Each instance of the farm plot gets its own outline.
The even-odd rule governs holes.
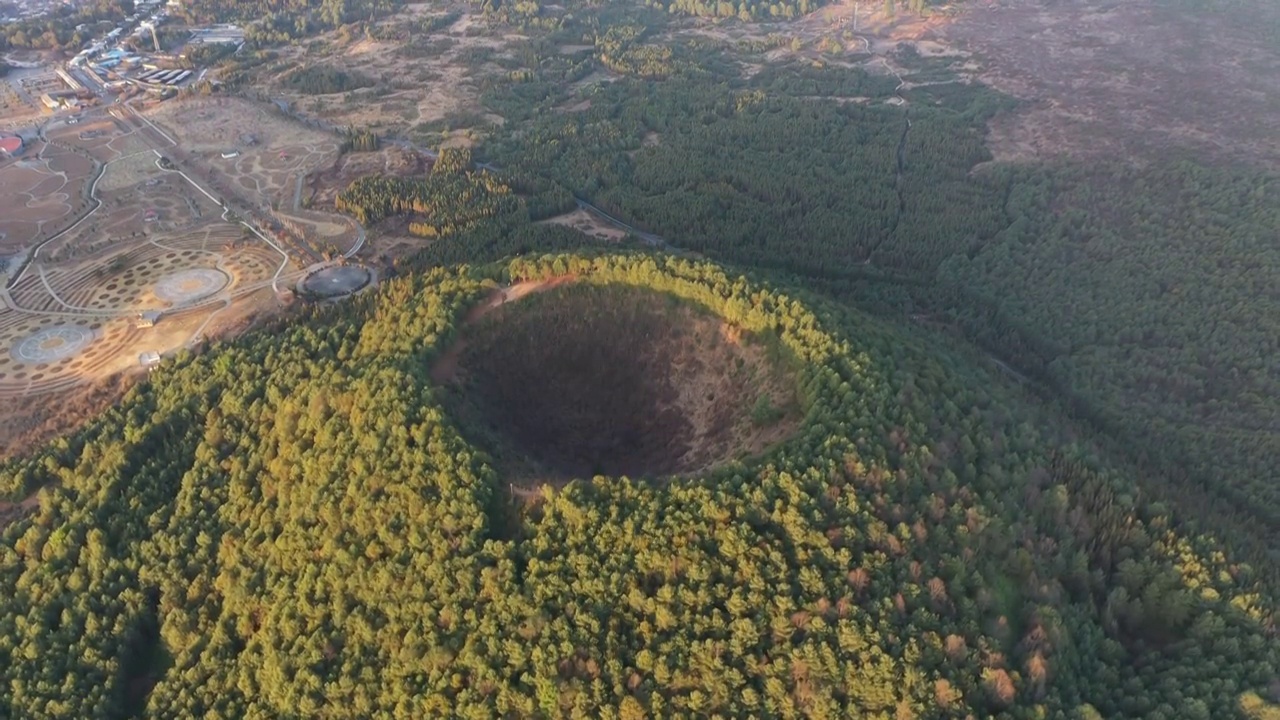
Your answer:
[[[49,146],[41,146],[35,155],[0,168],[0,249],[14,249],[30,245],[69,225],[78,212],[87,210],[88,202],[85,185],[94,168],[91,160],[75,153]]]
[[[84,312],[98,314],[128,314],[148,310],[165,311],[201,303],[225,292],[233,294],[269,284],[280,262],[280,255],[263,246],[261,253],[249,243],[239,247],[242,229],[228,223],[218,222],[181,234],[159,233],[140,239],[129,239],[123,247],[82,259],[51,264],[38,262],[10,289],[11,296],[21,309],[36,312]]]

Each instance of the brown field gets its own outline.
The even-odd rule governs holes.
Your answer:
[[[308,206],[318,209],[333,209],[336,196],[354,180],[367,175],[379,174],[404,177],[428,172],[431,160],[422,155],[396,147],[387,147],[374,152],[353,152],[344,154],[328,166],[308,176],[307,190]]]
[[[498,37],[467,34],[470,29],[485,22],[468,10],[451,26],[431,35],[430,42],[449,42],[449,48],[431,57],[409,57],[402,53],[398,43],[366,40],[345,44],[333,34],[325,37],[333,50],[323,55],[323,65],[361,73],[379,81],[381,86],[345,94],[305,95],[283,85],[273,89],[273,94],[285,97],[304,112],[342,126],[351,125],[402,135],[417,126],[449,118],[481,113],[480,83],[487,74],[502,72],[495,63],[485,63],[478,67],[466,59],[467,53],[480,48],[503,52],[528,38],[511,32]],[[407,17],[445,13],[444,7],[413,3],[405,8],[405,14],[381,21],[380,27],[392,27]],[[300,65],[321,63],[299,50],[288,59]],[[470,137],[459,135],[451,138],[453,143],[470,142]],[[484,116],[484,123],[501,123],[502,117]]]
[[[1004,1],[972,7],[939,36],[965,45],[987,63],[979,77],[988,84],[1028,102],[1026,109],[996,120],[989,140],[998,159],[1014,160],[1064,155],[1083,157],[1125,156],[1139,161],[1166,155],[1171,148],[1186,148],[1208,156],[1280,166],[1280,53],[1230,16],[1170,10],[1154,2],[1114,3],[1092,0],[1070,3]],[[1259,3],[1257,12],[1277,12]]]
[[[0,252],[28,247],[71,224],[79,212],[87,210],[86,182],[94,169],[93,161],[81,155],[56,147],[39,144],[20,159],[0,166]]]

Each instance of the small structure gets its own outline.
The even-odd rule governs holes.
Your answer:
[[[64,90],[60,91],[52,91],[42,94],[40,99],[45,106],[51,110],[58,110],[77,105],[77,92],[70,90]]]
[[[158,212],[153,209],[147,209],[143,215],[144,222],[154,222],[158,217]]]
[[[240,153],[237,149],[232,149],[222,152],[221,157],[224,159],[232,159],[238,157]]]
[[[22,138],[18,136],[0,136],[0,159],[16,157],[21,154],[24,144]]]
[[[157,323],[161,316],[161,311],[142,311],[139,315],[135,323],[135,327],[140,328],[151,328]]]
[[[139,361],[141,366],[150,369],[159,364],[161,357],[157,351],[147,351],[140,354]]]
[[[55,74],[72,90],[77,90],[75,91],[86,89],[78,80],[72,76],[63,68],[55,68]]]

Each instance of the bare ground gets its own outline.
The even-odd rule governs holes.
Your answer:
[[[354,71],[379,80],[379,88],[324,95],[302,95],[286,87],[277,88],[275,92],[289,99],[305,111],[338,125],[349,125],[402,135],[415,127],[453,117],[481,116],[480,89],[483,77],[503,70],[493,63],[476,63],[469,58],[469,53],[486,50],[499,52],[528,38],[518,34],[470,34],[470,29],[484,22],[479,15],[466,10],[454,24],[420,40],[449,43],[441,53],[415,58],[403,52],[400,43],[363,40],[345,45],[334,33],[324,38],[336,50],[321,59],[295,53],[291,60],[298,63],[319,63],[341,69]],[[408,16],[431,14],[427,5],[409,5],[404,14],[380,22],[383,28],[391,28]],[[490,116],[483,118],[486,123],[500,123],[502,118]],[[472,138],[451,137],[453,143],[470,142]]]
[[[962,45],[984,61],[981,81],[1027,102],[1026,108],[995,120],[988,140],[998,161],[1056,157],[1126,157],[1139,162],[1182,148],[1213,157],[1254,162],[1280,168],[1280,55],[1242,27],[1210,14],[1173,11],[1152,0],[1124,3],[1090,0],[1066,3],[1047,0],[1004,0],[971,6],[953,22],[934,29],[937,42]]]
[[[581,317],[572,304],[533,309],[532,326],[523,314],[464,334],[432,365],[431,376],[438,385],[463,384],[468,394],[477,394],[486,424],[506,428],[518,446],[569,416],[574,418],[552,432],[550,446],[537,441],[540,471],[518,461],[507,469],[516,497],[534,497],[529,484],[557,483],[590,470],[582,462],[623,436],[625,445],[605,451],[603,473],[656,475],[707,470],[741,457],[755,455],[791,435],[800,422],[793,375],[772,354],[765,343],[745,339],[739,329],[687,306],[666,304],[661,294],[632,289],[596,290],[592,296],[565,294],[565,301],[593,303],[585,324],[553,342],[526,347],[529,331],[541,336],[562,331],[540,325],[559,312]],[[497,290],[466,314],[462,324],[465,328],[521,299],[575,281],[571,276],[527,283]],[[619,302],[629,309],[621,314],[638,322],[624,322],[607,308]],[[764,420],[757,414],[760,404],[769,409]],[[510,380],[513,373],[530,381]],[[563,374],[568,367],[576,368],[570,377]],[[519,322],[506,331],[505,322]],[[488,388],[493,382],[507,389]]]
[[[544,220],[539,224],[555,224],[567,226],[592,237],[609,242],[621,242],[627,237],[627,233],[615,226],[605,222],[595,214],[582,209],[578,209],[569,213]]]

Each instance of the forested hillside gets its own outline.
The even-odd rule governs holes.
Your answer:
[[[1179,151],[1157,157],[996,161],[992,128],[1024,105],[974,81],[969,57],[897,40],[934,23],[869,39],[844,22],[823,0],[476,1],[440,6],[385,0],[193,0],[175,11],[179,23],[244,22],[250,44],[222,60],[219,89],[302,108],[312,127],[335,127],[339,157],[312,213],[343,212],[363,224],[361,260],[381,263],[377,288],[335,304],[298,300],[262,328],[169,357],[115,407],[68,436],[1,464],[0,587],[0,718],[873,718],[877,720],[1280,720],[1280,531],[1275,463],[1280,456],[1280,185],[1272,171]],[[953,12],[951,3],[891,0],[852,5],[865,17]],[[74,44],[65,27],[23,25],[0,36],[0,49],[22,32],[29,48]],[[1161,0],[1157,8],[1246,8],[1245,0]],[[411,147],[434,164],[389,162],[378,147]],[[129,6],[100,2],[78,12],[112,18]]]
[[[1275,463],[1280,454],[1280,376],[1274,358],[1280,350],[1280,252],[1274,230],[1280,226],[1280,185],[1257,172],[1225,172],[1183,162],[1141,172],[1116,166],[1105,173],[1073,169],[1014,175],[1006,210],[1011,223],[979,252],[950,261],[944,275],[989,297],[1007,316],[1023,318],[1027,325],[1054,329],[1048,339],[1056,348],[1048,369],[1104,410],[1116,425],[1129,428],[1153,452],[1170,443],[1187,450],[1198,476],[1210,479],[1242,508],[1273,526],[1279,521]]]
[[[344,24],[387,15],[402,4],[399,0],[255,0],[248,2],[241,0],[196,0],[180,4],[174,14],[193,25],[223,22],[238,22],[246,25],[246,38],[253,42],[267,44],[303,39],[321,31],[334,29]]]
[[[1134,452],[1168,502],[1218,508],[1210,522],[1222,527],[1256,521],[1256,555],[1278,579],[1271,461],[1280,451],[1280,377],[1274,364],[1277,270],[1272,230],[1278,222],[1275,178],[1262,170],[1219,168],[1184,159],[1137,168],[1115,163],[1015,167],[993,164],[983,142],[982,123],[1011,104],[985,88],[942,85],[895,91],[895,82],[848,69],[781,66],[738,81],[691,70],[660,82],[623,79],[593,88],[590,107],[580,113],[547,113],[530,103],[526,82],[491,93],[491,108],[529,121],[517,135],[496,134],[481,150],[501,166],[554,180],[618,217],[681,247],[737,262],[789,271],[847,300],[908,322],[922,322],[965,335],[1014,372],[1044,386],[1044,394]],[[552,90],[540,101],[552,107],[564,99]],[[921,78],[933,72],[919,59]],[[885,102],[900,94],[907,106]]]
[[[378,293],[164,367],[86,431],[2,469],[6,486],[44,486],[38,513],[5,529],[0,569],[7,592],[0,603],[0,712],[11,717],[438,717],[853,716],[876,717],[1076,717],[1220,718],[1231,708],[1261,708],[1280,656],[1267,634],[1274,606],[1242,565],[1211,537],[1196,533],[1070,440],[1071,429],[1035,410],[955,352],[865,315],[728,274],[713,265],[662,256],[546,256],[485,270],[440,270],[387,283]],[[758,460],[663,483],[615,477],[581,481],[548,493],[520,519],[519,540],[501,539],[503,481],[441,409],[427,369],[456,335],[460,318],[498,283],[556,276],[646,288],[696,303],[749,331],[774,331],[797,360],[808,414],[797,437]]]

